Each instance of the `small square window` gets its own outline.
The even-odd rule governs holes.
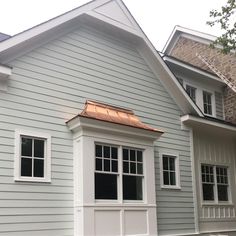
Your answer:
[[[51,177],[51,137],[46,134],[41,134],[25,131],[20,131],[16,130],[15,135],[15,180],[28,181],[50,182]]]

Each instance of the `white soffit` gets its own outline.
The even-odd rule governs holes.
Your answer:
[[[233,132],[234,135],[236,135],[236,126],[235,126],[225,123],[219,121],[215,121],[198,117],[193,116],[188,114],[181,117],[181,122],[186,125],[191,127],[195,127],[197,129],[202,128],[206,131],[209,129],[207,128],[221,129],[223,133],[223,131],[228,131]]]

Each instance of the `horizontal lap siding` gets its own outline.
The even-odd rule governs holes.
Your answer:
[[[179,109],[140,55],[132,46],[106,35],[99,33],[92,29],[84,27],[49,43],[25,55],[14,60],[11,64],[13,72],[8,85],[8,92],[0,94],[0,184],[0,234],[9,235],[73,235],[73,161],[72,136],[65,123],[69,119],[81,112],[87,99],[95,100],[132,109],[144,122],[154,127],[162,129],[165,133],[157,143],[155,149],[156,163],[156,177],[158,226],[160,235],[173,231],[173,222],[176,218],[176,232],[193,232],[193,218],[189,138],[188,132],[182,131],[179,119],[180,113]],[[13,179],[14,131],[15,129],[38,130],[52,135],[52,184],[32,183],[15,183]],[[160,189],[159,162],[159,151],[173,151],[180,154],[182,191],[164,191]]]

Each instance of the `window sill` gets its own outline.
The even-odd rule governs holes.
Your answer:
[[[231,202],[222,202],[218,203],[216,202],[212,202],[206,203],[208,202],[204,202],[200,205],[203,207],[205,207],[210,206],[208,207],[213,206],[233,206],[235,205]]]
[[[42,183],[51,183],[51,179],[47,179],[43,178],[44,179],[32,178],[15,178],[14,181],[17,182],[27,182]]]
[[[181,188],[182,187],[178,186],[165,185],[161,186],[161,189],[170,190],[181,190]]]

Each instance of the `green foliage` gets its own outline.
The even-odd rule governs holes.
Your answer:
[[[210,17],[214,19],[212,21],[208,21],[207,24],[211,26],[211,27],[215,25],[220,25],[220,26],[223,31],[222,35],[216,39],[212,46],[218,45],[222,46],[222,52],[226,54],[230,52],[231,51],[236,49],[236,24],[235,19],[232,19],[235,17],[236,7],[236,0],[227,0],[227,2],[224,7],[223,5],[220,10],[214,10],[210,11]]]

